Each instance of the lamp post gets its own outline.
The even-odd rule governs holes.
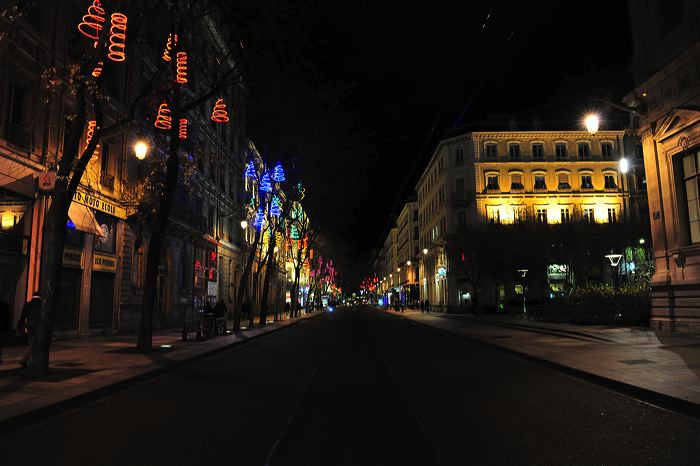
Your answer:
[[[148,150],[148,146],[146,142],[142,141],[137,141],[134,145],[134,153],[137,159],[140,160],[144,160],[147,154]]]
[[[527,317],[526,302],[526,291],[525,280],[528,270],[529,269],[518,269],[518,273],[520,274],[522,280],[521,283],[522,288],[523,306],[523,312],[521,318],[526,317]]]
[[[622,254],[611,253],[604,256],[609,260],[609,261],[614,273],[613,278],[615,290],[619,290],[619,265],[622,258]]]

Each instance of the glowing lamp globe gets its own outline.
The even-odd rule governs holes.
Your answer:
[[[134,146],[134,151],[135,155],[138,160],[142,160],[146,157],[148,150],[148,145],[144,142],[142,141],[138,141]]]
[[[584,120],[584,124],[587,130],[590,134],[594,134],[598,132],[600,121],[598,115],[594,114],[588,114]]]
[[[619,162],[619,166],[620,172],[624,174],[628,172],[629,170],[629,162],[626,158],[622,158]]]
[[[248,223],[247,220],[242,220],[240,223],[240,225],[242,229],[246,229],[248,227]]]

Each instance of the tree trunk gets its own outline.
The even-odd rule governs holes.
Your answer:
[[[263,288],[260,308],[259,325],[265,325],[267,316],[268,298],[270,280],[270,276],[273,271],[273,262],[271,259],[273,258],[275,243],[270,239],[268,246],[266,265],[264,273]]]
[[[173,123],[173,128],[170,133],[170,151],[166,166],[166,173],[164,183],[163,192],[148,246],[142,310],[137,345],[137,350],[142,353],[148,353],[152,352],[153,315],[157,290],[157,281],[162,247],[166,234],[168,222],[177,185],[179,174],[179,153],[180,141],[178,136],[177,125]],[[179,102],[179,86],[174,88],[173,108],[177,109]],[[173,122],[179,122],[179,112],[173,115]]]
[[[254,261],[255,255],[260,238],[260,231],[257,229],[253,244],[251,245],[251,249],[249,253],[241,279],[236,298],[236,304],[234,308],[234,316],[233,331],[240,331],[241,323],[242,307],[245,295],[248,288],[248,281],[250,277],[251,269]]]

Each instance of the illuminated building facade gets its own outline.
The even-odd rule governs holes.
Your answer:
[[[417,185],[421,258],[420,265],[420,286],[421,300],[428,300],[435,311],[458,312],[472,305],[476,291],[472,283],[458,272],[458,261],[469,261],[464,253],[454,249],[468,233],[470,225],[489,223],[496,224],[536,223],[546,225],[581,222],[599,224],[627,222],[634,223],[644,222],[648,217],[645,192],[645,176],[636,137],[630,130],[600,131],[592,135],[585,131],[479,131],[467,132],[442,140]],[[479,304],[491,305],[514,298],[514,270],[503,273],[502,289],[497,293],[482,293],[489,298]],[[553,296],[560,286],[549,284],[544,282],[534,287],[542,298]],[[626,159],[625,173],[621,173],[620,159]],[[551,272],[551,278],[562,274],[561,270]],[[543,270],[533,276],[547,276]]]
[[[419,235],[418,208],[417,200],[411,200],[405,204],[401,212],[398,217],[396,225],[397,231],[397,243],[396,247],[397,255],[397,266],[395,270],[398,276],[399,297],[404,304],[411,303],[419,299],[418,281],[419,277],[418,260],[420,256],[418,243]]]
[[[700,16],[700,5],[697,1],[685,0],[672,1],[652,0],[646,2],[628,1],[634,48],[634,56],[631,67],[636,87],[625,100],[639,119],[639,128],[648,180],[648,192],[655,272],[652,278],[652,310],[651,325],[659,329],[693,332],[700,331],[700,193],[697,182],[700,171],[700,54],[700,31],[697,20]]]

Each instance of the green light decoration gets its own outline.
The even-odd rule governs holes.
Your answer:
[[[299,232],[297,227],[296,225],[292,225],[290,228],[290,238],[293,240],[299,240],[300,238]]]
[[[252,196],[249,204],[251,206],[249,207],[255,208],[255,198],[256,197]]]

